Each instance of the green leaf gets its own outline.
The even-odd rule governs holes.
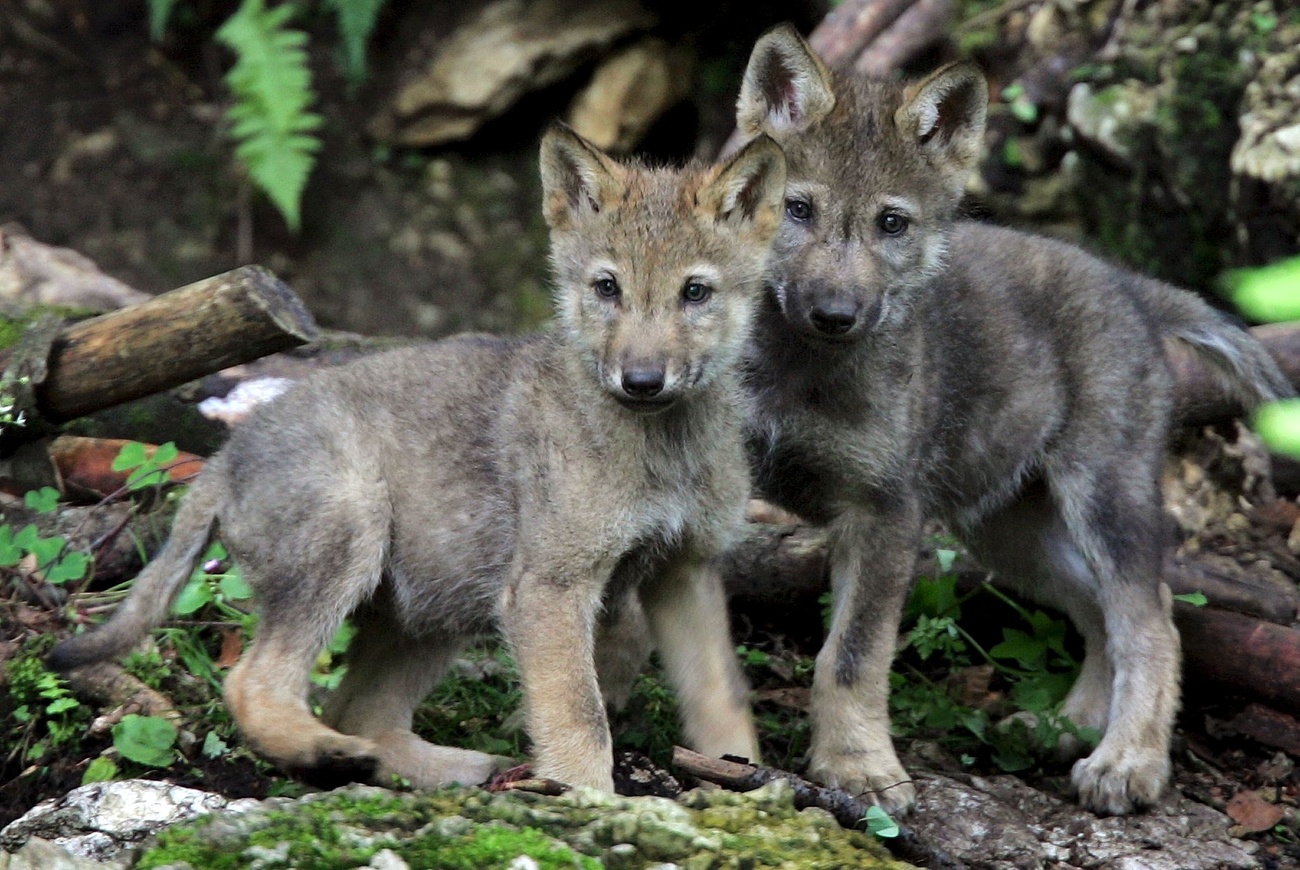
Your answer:
[[[52,701],[46,708],[47,715],[55,715],[75,708],[79,706],[78,700],[72,697],[63,697]]]
[[[233,51],[238,59],[225,78],[237,101],[227,113],[232,135],[238,142],[235,153],[253,181],[275,204],[293,231],[300,227],[300,202],[303,189],[315,163],[314,152],[320,149],[319,139],[307,134],[319,127],[323,119],[307,110],[314,98],[305,48],[307,34],[285,28],[297,9],[289,2],[267,10],[264,0],[243,0],[239,8],[215,34],[215,38]]]
[[[31,552],[35,546],[39,545],[40,539],[39,534],[34,524],[28,524],[21,529],[13,538],[13,543],[27,552]]]
[[[1254,320],[1272,322],[1300,319],[1300,257],[1294,257],[1261,267],[1229,271],[1222,277],[1222,283],[1233,302],[1246,317]]]
[[[145,462],[147,458],[145,447],[141,442],[127,442],[120,450],[110,467],[115,471],[124,471],[137,467]]]
[[[237,567],[233,567],[230,571],[222,576],[218,584],[219,591],[229,600],[243,600],[252,598],[254,594],[253,589],[243,577]]]
[[[64,553],[58,561],[45,570],[44,575],[47,582],[56,585],[72,580],[79,580],[86,575],[90,562],[90,557],[86,554],[74,551]]]
[[[1250,425],[1274,452],[1300,458],[1300,399],[1287,399],[1279,401],[1266,403],[1255,410]]]
[[[196,577],[192,577],[175,601],[172,606],[172,612],[177,615],[184,616],[191,615],[214,600],[211,588],[207,581],[207,575],[200,574]]]
[[[172,763],[174,756],[173,747],[177,737],[177,726],[169,720],[160,717],[129,714],[112,728],[114,745],[122,756],[138,763],[156,767],[166,767]]]
[[[935,550],[935,555],[941,572],[946,574],[950,572],[957,556],[957,552],[950,549],[939,548]]]
[[[201,750],[204,757],[210,758],[217,758],[229,753],[229,747],[221,737],[214,731],[209,731],[205,738]]]
[[[867,811],[865,819],[869,833],[881,838],[893,838],[899,835],[900,829],[896,821],[891,818],[885,810],[878,806],[870,806]]]
[[[104,756],[99,756],[92,760],[82,777],[81,784],[85,785],[100,782],[109,782],[114,780],[118,773],[118,766],[112,759]]]
[[[15,543],[11,527],[7,524],[0,525],[0,566],[9,567],[16,565],[21,559],[24,553],[23,548]]]
[[[161,41],[172,13],[179,0],[148,0],[149,24],[150,39],[154,41]]]
[[[367,44],[381,9],[387,0],[326,0],[325,5],[335,11],[338,30],[341,38],[342,67],[349,82],[354,87],[364,81],[366,74],[366,54]]]
[[[60,536],[55,536],[48,538],[38,538],[30,543],[28,549],[36,557],[38,569],[44,570],[54,563],[60,556],[66,547],[66,540]]]
[[[57,508],[59,499],[59,491],[46,485],[39,490],[30,491],[25,494],[24,499],[25,505],[39,513],[43,514],[52,512]]]
[[[1014,659],[1027,669],[1031,669],[1041,665],[1046,651],[1046,646],[1043,641],[1017,629],[1003,628],[1003,641],[989,649],[989,655],[995,658]]]
[[[1191,593],[1179,594],[1173,595],[1173,600],[1190,604],[1196,607],[1204,607],[1208,602],[1208,598],[1199,590]]]

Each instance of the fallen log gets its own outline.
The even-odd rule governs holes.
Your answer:
[[[1175,622],[1181,635],[1185,668],[1195,672],[1198,677],[1241,693],[1251,695],[1289,712],[1300,712],[1300,631],[1288,626],[1282,626],[1212,607],[1194,607],[1180,602],[1175,605]]]
[[[1175,620],[1183,636],[1185,667],[1199,679],[1206,679],[1288,710],[1300,712],[1300,631],[1290,625],[1296,618],[1300,594],[1245,578],[1231,577],[1195,562],[1185,563],[1170,559],[1165,565],[1163,577],[1175,594],[1202,592],[1210,602],[1206,607],[1176,604]],[[825,533],[814,527],[774,526],[754,523],[723,567],[733,611],[744,618],[770,613],[791,622],[800,611],[816,612],[818,597],[828,589]],[[966,571],[958,575],[958,590],[969,590],[989,578],[982,572]]]
[[[270,272],[258,266],[246,266],[161,295],[147,301],[62,328],[53,337],[30,377],[34,411],[48,423],[62,422],[183,384],[218,370],[309,342],[317,333],[317,327],[302,302]],[[8,354],[0,359],[0,368],[13,362]]]

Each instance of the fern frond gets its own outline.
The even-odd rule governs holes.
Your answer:
[[[149,31],[151,39],[156,42],[161,40],[166,30],[167,25],[178,0],[148,0]]]
[[[320,149],[320,140],[312,134],[323,123],[320,116],[308,110],[314,98],[305,49],[307,34],[286,27],[297,9],[289,3],[267,9],[264,0],[243,0],[237,12],[216,32],[215,38],[233,51],[238,59],[225,78],[236,100],[227,113],[232,135],[238,142],[234,155],[245,166],[253,182],[268,195],[293,230],[299,229],[301,195],[315,162],[314,153]]]
[[[378,15],[387,0],[326,0],[325,6],[334,10],[342,49],[342,66],[349,83],[354,86],[363,82],[366,76],[366,61],[367,43],[376,23]]]

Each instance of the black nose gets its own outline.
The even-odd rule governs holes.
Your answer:
[[[813,306],[809,314],[812,324],[818,331],[830,335],[841,335],[852,329],[856,323],[858,318],[857,306],[850,304],[831,301]]]
[[[635,398],[650,398],[659,394],[665,386],[665,372],[663,368],[647,367],[625,368],[622,375],[622,388],[628,396]]]

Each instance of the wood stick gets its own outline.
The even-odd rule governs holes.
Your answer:
[[[317,336],[317,327],[302,302],[270,272],[258,266],[246,266],[161,295],[151,300],[67,327],[53,340],[46,379],[36,390],[37,409],[49,422],[60,422],[174,387],[215,371],[302,344]]]
[[[672,762],[674,767],[699,779],[714,783],[733,791],[751,791],[778,779],[788,781],[793,789],[796,809],[817,807],[830,813],[843,828],[863,830],[865,826],[865,818],[871,805],[841,789],[819,786],[789,772],[721,759],[716,759],[679,746],[674,746]],[[968,866],[937,846],[923,841],[907,825],[899,824],[899,836],[880,840],[896,857],[930,868],[962,868]]]
[[[918,0],[908,8],[885,30],[861,50],[853,64],[856,71],[870,77],[882,77],[891,74],[925,49],[944,38],[955,15],[952,0]]]
[[[916,0],[846,0],[831,10],[809,36],[809,44],[828,67],[851,63],[865,48],[901,16]]]
[[[1300,631],[1211,607],[1194,607],[1180,602],[1175,604],[1175,622],[1181,634],[1185,666],[1196,672],[1198,676],[1241,693],[1255,696],[1287,711],[1300,713]]]

